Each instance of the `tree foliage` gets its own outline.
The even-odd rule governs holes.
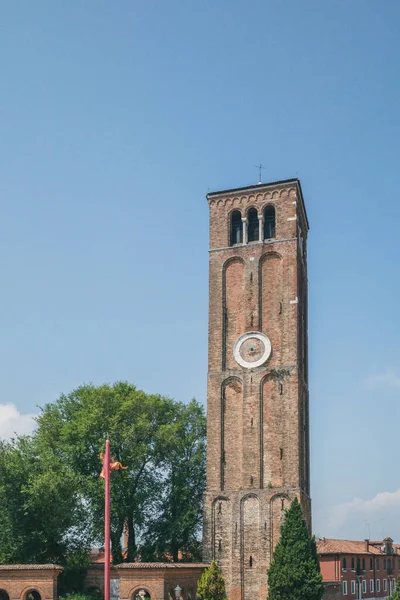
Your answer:
[[[213,560],[209,568],[204,571],[198,583],[197,593],[201,600],[226,600],[227,596],[226,597],[225,583],[221,573],[216,562]]]
[[[79,479],[71,469],[49,448],[42,446],[37,438],[23,437],[11,441],[0,443],[0,501],[2,509],[0,513],[0,563],[26,563],[61,562],[65,560],[67,554],[73,552],[75,544],[79,544],[82,549],[86,548],[84,510],[79,491]],[[76,532],[73,537],[67,535],[73,528]]]
[[[321,600],[324,588],[322,582],[315,538],[311,536],[303,517],[301,507],[296,498],[287,511],[281,530],[280,538],[276,546],[268,574],[268,583],[269,589],[268,600],[316,600]]]
[[[174,436],[169,446],[165,462],[165,477],[162,492],[158,498],[157,509],[149,520],[145,535],[146,542],[143,547],[142,558],[149,560],[172,560],[176,562],[181,558],[188,561],[201,559],[201,550],[198,535],[201,529],[202,513],[202,499],[205,486],[205,449],[206,424],[203,409],[196,401],[192,400],[188,405],[179,405]]]
[[[400,576],[397,580],[395,589],[391,595],[390,595],[388,600],[400,600]]]
[[[111,439],[111,455],[129,469],[112,474],[111,497],[111,536],[113,562],[133,561],[139,556],[151,556],[154,560],[194,553],[201,517],[205,454],[205,419],[202,407],[194,400],[187,405],[159,395],[147,394],[128,383],[119,382],[113,385],[94,386],[85,384],[67,395],[62,395],[55,403],[45,405],[38,418],[38,428],[29,444],[41,450],[36,461],[42,466],[29,477],[29,487],[33,493],[29,493],[22,510],[28,506],[37,511],[36,530],[40,538],[44,527],[50,531],[55,526],[53,537],[42,546],[34,536],[31,548],[26,548],[23,561],[46,561],[52,556],[67,556],[73,539],[79,549],[86,547],[87,542],[102,544],[104,527],[104,482],[99,477],[101,466],[99,456],[104,449],[106,434]],[[14,518],[10,524],[4,516],[4,527],[26,539],[23,526],[18,526]],[[58,512],[49,507],[60,496],[60,520],[57,525]],[[29,472],[30,466],[22,467],[27,459],[22,451],[20,467]],[[53,551],[51,545],[61,541],[67,546]],[[124,532],[127,543],[126,549],[121,543]],[[43,496],[49,500],[41,503]],[[49,517],[49,528],[45,523]]]

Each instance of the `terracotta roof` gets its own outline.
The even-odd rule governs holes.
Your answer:
[[[54,564],[11,564],[7,565],[0,565],[0,570],[58,570],[62,571],[62,567],[58,565]]]
[[[203,568],[207,568],[211,565],[204,563],[168,563],[154,562],[150,563],[140,562],[134,563],[122,563],[116,566],[119,569],[157,569],[161,568],[168,569],[180,569]]]
[[[323,538],[317,541],[317,546],[319,554],[367,554],[382,555],[386,554],[382,550],[383,542],[379,541],[369,542],[369,548],[367,552],[366,548],[366,544],[365,540],[359,541],[344,540],[336,539]]]

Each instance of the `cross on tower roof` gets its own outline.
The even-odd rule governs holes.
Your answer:
[[[260,161],[260,164],[255,166],[259,171],[259,179],[258,184],[261,184],[262,183],[261,178],[261,173],[262,169],[266,169],[265,168],[261,163]]]

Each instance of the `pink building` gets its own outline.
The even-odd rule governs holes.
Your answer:
[[[379,598],[385,598],[391,595],[395,588],[397,579],[400,574],[400,545],[394,544],[392,539],[388,537],[381,541],[355,541],[323,538],[318,541],[318,551],[320,555],[320,563],[325,589],[324,599],[345,600],[353,600]]]

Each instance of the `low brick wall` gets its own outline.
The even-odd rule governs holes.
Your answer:
[[[0,565],[0,590],[2,599],[7,600],[7,595],[10,600],[26,600],[28,595],[31,591],[37,592],[40,596],[41,600],[54,600],[57,596],[57,578],[63,569],[57,565],[50,564],[48,565]]]
[[[198,582],[203,572],[210,565],[206,564],[184,563],[124,563],[111,568],[111,600],[134,600],[140,590],[145,590],[150,596],[152,600],[167,600],[171,597],[175,598],[174,589],[178,584],[182,589],[183,600],[196,599]],[[103,564],[94,564],[88,571],[85,583],[85,590],[96,589],[104,592],[104,584],[103,579],[104,575]]]

